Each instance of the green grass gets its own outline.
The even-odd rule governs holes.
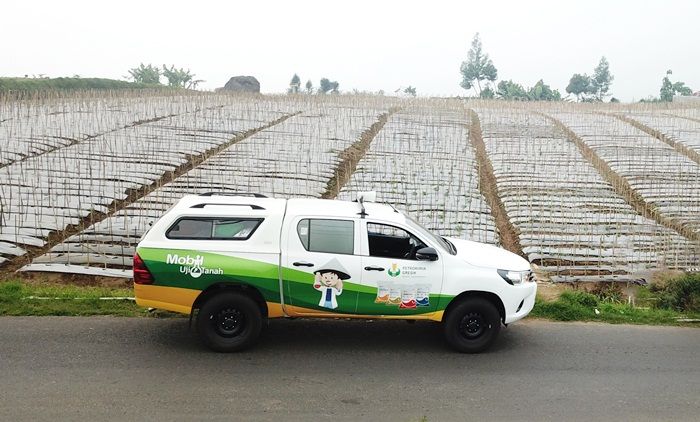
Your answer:
[[[70,77],[48,78],[18,78],[0,77],[0,92],[15,91],[32,91],[55,90],[109,90],[132,89],[162,89],[166,87],[159,85],[144,84],[118,80],[102,78],[86,78]]]
[[[569,291],[564,293],[556,301],[545,301],[538,298],[530,315],[559,321],[597,321],[609,323],[641,324],[654,325],[686,325],[687,323],[678,322],[678,318],[685,318],[700,319],[700,312],[681,312],[674,310],[649,307],[636,307],[623,303],[616,303],[603,300],[592,294],[579,291]]]
[[[49,315],[68,316],[110,315],[117,316],[176,316],[180,315],[164,311],[150,313],[129,300],[103,300],[98,298],[111,297],[133,297],[133,290],[128,288],[94,287],[20,281],[0,281],[0,316],[45,316]],[[677,318],[687,318],[700,319],[700,312],[692,311],[681,312],[677,310],[654,307],[635,307],[622,303],[615,303],[583,291],[566,291],[556,301],[545,301],[538,298],[531,316],[560,321],[597,321],[611,323],[662,325],[685,325]],[[643,290],[645,299],[649,299],[650,295],[647,290]]]
[[[18,281],[5,281],[0,283],[0,315],[44,316],[48,315],[69,316],[109,315],[120,316],[140,316],[153,315],[129,300],[101,300],[100,297],[133,297],[133,289],[98,287],[86,287],[67,285],[43,283],[30,283]],[[159,312],[154,315],[163,316],[170,313]]]

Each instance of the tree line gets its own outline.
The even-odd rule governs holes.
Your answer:
[[[161,75],[167,80],[167,85],[171,87],[190,89],[196,89],[197,85],[205,81],[196,79],[196,77],[189,69],[177,68],[173,65],[169,66],[163,65],[162,68],[151,64],[147,65],[142,63],[138,66],[128,70],[129,76],[134,82],[143,84],[154,85],[161,85]]]
[[[335,81],[332,81],[325,77],[320,79],[318,89],[315,89],[312,81],[307,79],[303,92],[301,88],[301,78],[295,73],[292,78],[289,85],[288,92],[290,94],[297,94],[301,93],[312,94],[316,93],[321,95],[330,93],[335,94],[339,94],[339,82]]]
[[[541,79],[532,87],[526,88],[522,85],[511,80],[502,80],[495,85],[498,75],[498,71],[488,54],[484,52],[479,33],[476,33],[472,40],[471,47],[467,55],[467,60],[461,63],[460,71],[462,78],[460,86],[466,90],[474,89],[479,98],[524,101],[558,101],[562,99],[561,93],[557,90],[552,88]],[[616,98],[612,97],[610,90],[614,77],[610,70],[610,64],[604,55],[590,74],[584,73],[575,73],[570,79],[566,89],[566,93],[575,95],[578,101],[587,102],[604,102],[609,96],[611,102],[619,102]],[[650,99],[652,101],[672,101],[674,95],[692,95],[692,90],[682,82],[671,82],[669,76],[673,73],[669,69],[662,81],[659,97]]]

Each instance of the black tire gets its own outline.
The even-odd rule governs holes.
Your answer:
[[[263,323],[263,319],[260,309],[254,300],[243,294],[235,292],[222,292],[208,299],[199,310],[196,322],[197,331],[202,342],[211,349],[218,352],[233,352],[242,350],[253,345],[259,336]]]
[[[501,327],[501,320],[499,312],[495,305],[486,299],[479,297],[471,297],[463,300],[450,309],[443,323],[444,333],[447,342],[456,350],[463,353],[479,353],[489,348],[497,338]]]

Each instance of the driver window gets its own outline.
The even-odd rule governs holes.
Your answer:
[[[370,256],[401,259],[415,259],[416,251],[421,248],[425,247],[425,244],[405,230],[397,227],[383,224],[367,222],[369,252]]]

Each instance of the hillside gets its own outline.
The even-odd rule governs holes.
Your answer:
[[[184,194],[209,192],[257,192],[280,197],[302,196],[353,199],[358,191],[377,190],[379,199],[405,211],[438,234],[500,245],[529,259],[540,278],[557,282],[636,281],[654,270],[699,268],[700,262],[700,109],[686,106],[653,104],[625,106],[555,103],[466,102],[458,100],[412,100],[372,96],[230,96],[212,93],[195,95],[179,92],[103,96],[81,93],[32,100],[0,102],[0,265],[7,269],[128,277],[135,245],[148,225]]]

